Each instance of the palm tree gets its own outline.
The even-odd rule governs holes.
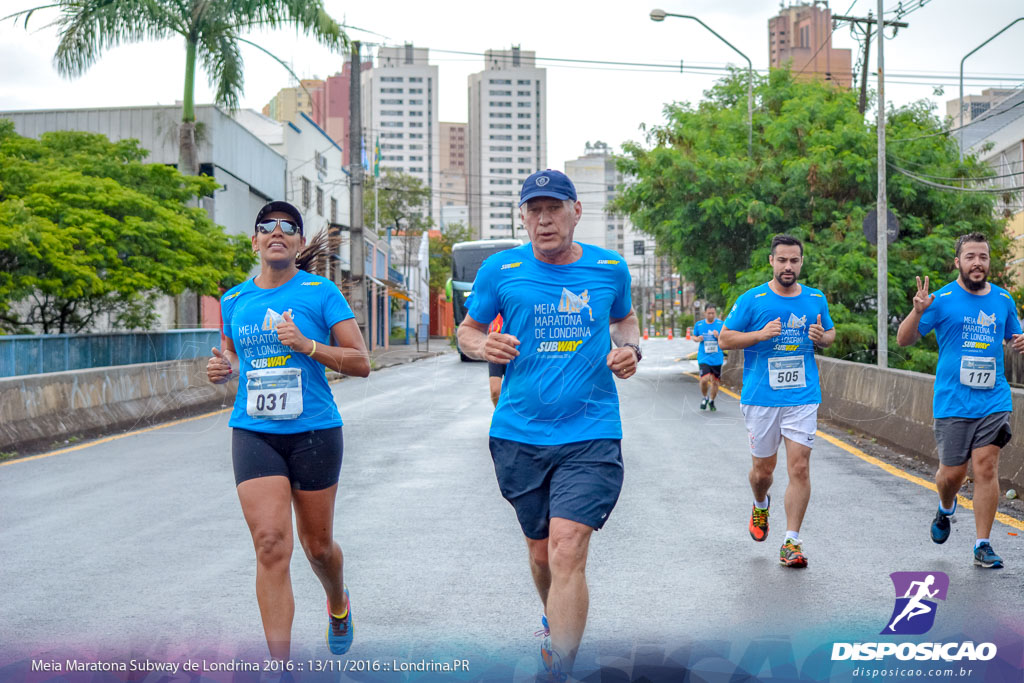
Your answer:
[[[286,64],[260,45],[241,37],[242,32],[260,28],[277,28],[292,24],[328,47],[340,50],[348,46],[348,38],[340,25],[328,15],[321,0],[62,0],[9,15],[2,19],[22,19],[26,28],[35,11],[57,8],[61,15],[49,25],[58,27],[60,41],[54,56],[55,67],[62,76],[70,78],[81,76],[99,59],[104,50],[118,45],[183,36],[186,47],[182,123],[179,130],[179,171],[194,175],[198,173],[194,100],[196,64],[198,59],[216,91],[215,103],[233,111],[237,109],[244,82],[244,70],[239,43],[252,45],[272,57],[298,79]]]

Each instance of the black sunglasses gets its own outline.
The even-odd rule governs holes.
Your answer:
[[[256,231],[263,234],[269,234],[273,232],[277,226],[280,226],[283,234],[291,236],[301,231],[297,223],[291,220],[285,219],[268,219],[255,224]]]

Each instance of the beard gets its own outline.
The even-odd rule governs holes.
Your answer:
[[[778,284],[783,287],[790,287],[796,284],[798,279],[798,275],[794,273],[780,273],[775,275],[775,279]]]
[[[966,287],[969,291],[981,291],[986,285],[988,272],[984,270],[980,270],[983,276],[981,280],[975,281],[970,278],[971,271],[961,268],[960,271],[961,278]]]

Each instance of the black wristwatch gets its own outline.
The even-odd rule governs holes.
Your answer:
[[[627,347],[632,349],[636,352],[637,362],[643,359],[642,353],[639,345],[632,343],[627,343],[622,345],[622,347]]]

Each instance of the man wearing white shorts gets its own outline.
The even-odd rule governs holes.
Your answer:
[[[769,261],[773,269],[773,279],[742,294],[733,307],[720,334],[719,344],[722,349],[744,349],[744,364],[741,408],[749,434],[752,463],[749,479],[754,499],[748,530],[754,541],[761,542],[767,538],[771,487],[779,446],[785,443],[789,480],[784,499],[788,529],[780,553],[780,565],[800,568],[808,566],[799,533],[810,496],[809,460],[816,430],[817,410],[822,398],[814,355],[815,349],[829,346],[835,341],[835,331],[823,292],[798,283],[803,260],[802,242],[788,235],[777,235],[772,240]]]

